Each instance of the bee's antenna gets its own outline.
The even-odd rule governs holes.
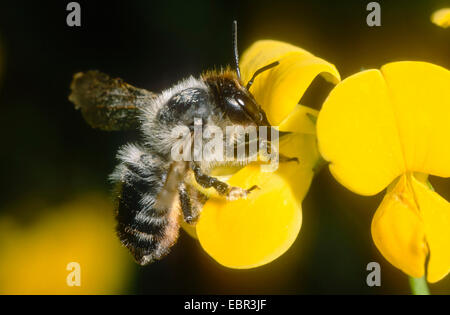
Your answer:
[[[233,22],[233,32],[232,30],[233,36],[232,40],[233,44],[233,51],[234,59],[236,70],[237,75],[240,81],[241,77],[241,75],[239,65],[239,59],[237,43],[237,22],[235,19]]]
[[[276,61],[259,69],[254,73],[252,77],[248,82],[246,86],[246,89],[249,90],[249,89],[253,83],[253,82],[257,75],[278,65],[279,65],[279,61]]]

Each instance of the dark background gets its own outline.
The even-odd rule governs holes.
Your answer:
[[[439,28],[430,22],[431,12],[450,5],[449,1],[380,1],[382,27],[366,26],[366,1],[279,1],[79,1],[82,9],[82,27],[66,26],[66,5],[71,1],[2,1],[0,5],[0,40],[6,63],[0,87],[1,125],[0,173],[1,211],[9,211],[11,204],[38,199],[54,205],[89,190],[110,191],[106,177],[113,170],[115,152],[120,145],[137,138],[135,133],[109,133],[91,129],[68,101],[69,85],[74,72],[96,69],[124,79],[131,84],[157,92],[170,86],[190,74],[197,75],[206,69],[231,63],[231,21],[236,18],[239,23],[239,45],[241,52],[257,39],[272,38],[295,44],[335,64],[344,78],[364,68],[378,67],[388,62],[402,60],[422,60],[450,68],[450,29]],[[134,284],[128,293],[227,294],[255,293],[263,294],[334,293],[409,293],[407,277],[388,263],[375,248],[370,235],[370,222],[383,194],[373,197],[361,197],[350,192],[336,182],[325,167],[314,181],[303,206],[303,225],[299,237],[290,250],[274,262],[253,270],[235,270],[224,268],[213,261],[194,240],[183,233],[169,256],[146,268],[136,266]],[[372,261],[381,262],[382,287],[369,289],[366,284],[366,264]],[[446,199],[450,199],[449,181],[433,178],[432,182]],[[433,293],[450,292],[450,282],[450,277],[430,287]],[[39,213],[26,212],[13,214],[27,219],[39,219]],[[310,106],[316,105],[323,96],[312,94]]]

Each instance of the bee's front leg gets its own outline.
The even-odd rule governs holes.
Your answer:
[[[231,186],[223,182],[216,178],[203,173],[199,166],[192,162],[191,167],[194,173],[195,178],[198,184],[205,188],[213,187],[220,195],[225,196],[229,200],[235,200],[248,197],[247,196],[250,192],[258,187],[255,185],[248,189],[244,189],[239,187]]]
[[[207,200],[207,196],[194,187],[183,182],[180,185],[178,189],[181,208],[183,216],[185,222],[191,224],[195,224],[199,217],[201,210],[203,206]]]
[[[299,163],[299,159],[296,157],[289,157],[282,154],[279,154],[279,162],[282,163],[290,162],[294,161],[298,163]]]
[[[186,222],[190,224],[196,221],[197,217],[193,212],[190,196],[189,196],[185,183],[181,183],[178,188],[179,197],[181,206],[183,217],[185,221]]]

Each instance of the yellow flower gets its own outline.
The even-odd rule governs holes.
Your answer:
[[[116,294],[125,292],[134,264],[126,251],[119,243],[114,232],[114,223],[112,204],[107,196],[94,194],[83,196],[76,200],[64,204],[54,209],[39,207],[32,209],[25,207],[25,211],[32,211],[37,216],[34,222],[21,222],[14,218],[3,215],[0,220],[0,294]],[[72,262],[78,263],[80,268],[80,286],[69,286],[67,279],[72,282],[78,279],[71,273],[76,269],[66,267]]]
[[[324,158],[330,162],[329,168],[334,177],[347,188],[360,195],[375,195],[388,186],[387,192],[372,221],[372,236],[377,247],[386,259],[396,267],[413,277],[423,277],[428,255],[427,278],[428,282],[435,282],[446,276],[450,269],[450,204],[431,189],[428,183],[427,174],[443,177],[450,177],[450,71],[430,63],[405,61],[386,64],[379,70],[369,70],[358,73],[344,80],[334,88],[325,102],[317,120],[317,131],[320,152]]]
[[[441,27],[446,28],[450,26],[450,8],[444,8],[434,12],[431,17],[431,22]]]
[[[294,132],[280,140],[280,153],[290,157],[297,157],[299,162],[280,163],[279,168],[274,172],[262,172],[259,163],[253,163],[241,169],[228,180],[229,184],[245,188],[257,185],[260,189],[253,191],[246,200],[229,201],[212,196],[203,208],[196,230],[200,243],[206,252],[222,265],[232,268],[252,268],[271,262],[285,252],[292,244],[298,235],[302,221],[301,203],[307,192],[313,176],[313,169],[319,157],[316,145],[315,126],[307,115],[317,116],[316,111],[297,104],[305,91],[316,76],[322,74],[336,84],[340,80],[339,74],[333,65],[297,47],[281,42],[269,40],[263,40],[255,43],[244,53],[241,63],[242,80],[246,83],[256,70],[275,61],[280,61],[279,65],[257,77],[250,90],[266,112],[269,121],[283,131]]]

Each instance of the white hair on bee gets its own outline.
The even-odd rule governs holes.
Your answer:
[[[123,163],[135,164],[139,162],[140,158],[144,153],[142,148],[135,144],[130,143],[121,147],[118,151],[116,157],[121,163],[116,167],[113,173],[109,175],[109,180],[113,182],[122,182],[126,180],[126,176],[128,169]]]
[[[144,172],[151,166],[159,167],[165,164],[156,156],[151,154],[143,147],[139,145],[130,143],[123,146],[119,149],[116,158],[121,162],[116,168],[113,173],[109,177],[110,181],[114,182],[123,181],[121,182],[127,181],[128,174],[129,176],[131,172],[127,165],[132,166]],[[151,172],[147,172],[148,174],[147,181],[152,182],[161,182],[162,178],[157,176]]]
[[[129,163],[137,163],[140,161],[141,157],[144,153],[145,149],[141,146],[137,144],[134,144],[130,143],[123,146],[118,150],[117,157],[118,160]]]
[[[179,127],[186,127],[182,123],[173,125],[163,123],[156,118],[159,111],[167,106],[167,103],[174,97],[180,97],[181,92],[191,89],[199,89],[207,91],[208,87],[202,80],[190,76],[186,79],[182,80],[172,87],[163,91],[146,106],[141,108],[141,113],[139,118],[141,122],[141,127],[145,140],[146,144],[154,145],[156,142],[160,147],[159,149],[163,152],[170,152],[171,149],[175,140],[169,136],[174,128]],[[191,102],[193,96],[185,93],[183,101],[187,104]]]
[[[180,81],[176,84],[170,88],[164,90],[145,107],[141,108],[142,114],[141,118],[143,126],[149,120],[151,120],[154,118],[159,110],[175,95],[187,89],[192,88],[207,89],[206,84],[201,80],[192,76],[187,78]]]
[[[136,220],[137,220],[143,223],[148,224],[154,225],[163,226],[167,224],[167,220],[166,217],[152,217],[147,213],[143,213],[141,212],[136,215]]]
[[[146,194],[144,195],[143,195],[139,201],[139,203],[142,207],[146,207],[150,208],[154,206],[156,200],[155,197],[157,197],[152,195]],[[162,182],[162,179],[161,180]]]

